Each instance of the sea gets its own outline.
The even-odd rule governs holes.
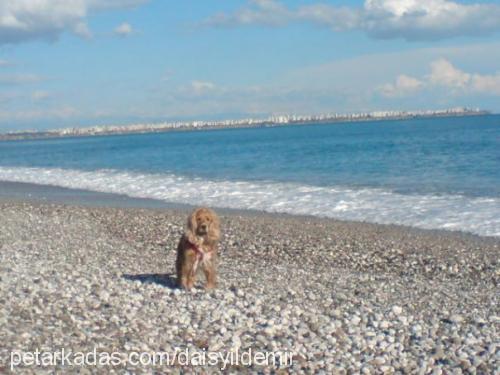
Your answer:
[[[148,198],[174,203],[315,216],[376,223],[397,224],[421,228],[455,230],[486,236],[500,236],[500,115],[481,116],[295,125],[270,127],[165,132],[160,133],[97,136],[0,142],[0,180],[29,183],[120,194],[136,198]]]

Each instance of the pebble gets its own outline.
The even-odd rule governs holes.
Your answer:
[[[498,358],[496,326],[499,322],[494,299],[499,279],[496,273],[499,244],[497,240],[437,231],[427,232],[398,227],[294,217],[222,215],[223,238],[220,248],[218,289],[209,293],[199,283],[191,293],[175,288],[175,250],[186,216],[185,211],[70,207],[47,204],[4,203],[0,203],[0,358],[14,348],[29,348],[42,343],[46,349],[65,348],[87,351],[95,347],[111,351],[173,350],[177,347],[214,351],[243,350],[283,350],[295,353],[293,364],[282,368],[283,373],[360,373],[367,374],[418,373],[429,374],[494,373]],[[195,369],[149,368],[129,365],[124,373],[216,372],[214,367],[207,366]],[[276,369],[251,366],[249,373],[279,373]],[[64,373],[65,369],[55,366],[46,372]],[[452,271],[459,262],[461,273]]]
[[[360,321],[361,323],[361,318],[357,316],[355,316],[351,319],[350,323],[355,326],[359,325]]]
[[[399,306],[395,305],[397,306],[393,306],[392,311],[395,315],[400,315],[402,313],[403,309]]]
[[[450,316],[450,321],[456,324],[460,324],[459,323],[463,322],[463,319],[464,320],[462,316],[457,314],[453,314],[455,315]]]

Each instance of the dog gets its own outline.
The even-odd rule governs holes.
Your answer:
[[[195,209],[189,216],[187,222],[187,227],[178,244],[176,264],[177,280],[179,287],[189,290],[193,287],[196,280],[196,274],[201,265],[206,278],[205,289],[213,289],[216,285],[216,263],[218,243],[220,238],[220,221],[217,215],[213,210],[204,207]]]

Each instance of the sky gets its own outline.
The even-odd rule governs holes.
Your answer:
[[[279,114],[347,113],[380,110],[402,110],[435,109],[465,106],[500,112],[500,0],[467,1],[463,0],[340,0],[336,1],[220,0],[0,0],[0,131],[205,119],[258,118]]]

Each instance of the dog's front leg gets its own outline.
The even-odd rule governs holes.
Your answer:
[[[206,279],[206,283],[205,288],[208,289],[212,289],[216,287],[216,271],[214,259],[210,259],[205,262],[203,262],[203,269]]]
[[[184,256],[183,262],[180,262],[179,267],[178,282],[179,280],[180,287],[189,290],[194,287],[196,274],[195,265],[196,257],[188,251]]]

